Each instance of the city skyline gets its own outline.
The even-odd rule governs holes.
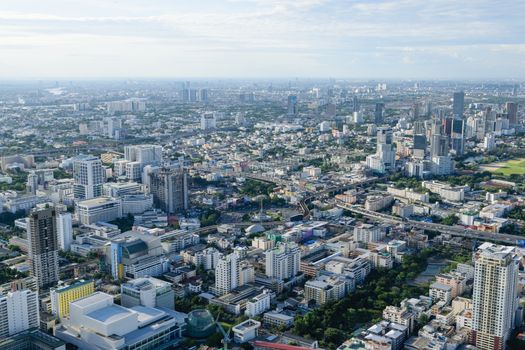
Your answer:
[[[155,78],[200,77],[218,78],[265,77],[324,77],[404,79],[469,79],[524,78],[521,66],[525,60],[525,25],[518,15],[525,10],[525,4],[505,1],[496,5],[489,1],[477,1],[464,4],[448,1],[362,1],[300,0],[201,1],[197,4],[161,1],[128,1],[125,5],[119,2],[91,1],[89,5],[76,1],[54,1],[43,4],[33,1],[21,3],[8,0],[4,9],[0,8],[0,27],[2,52],[0,74],[4,79],[55,78]]]

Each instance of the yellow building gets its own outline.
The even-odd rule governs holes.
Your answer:
[[[69,307],[71,302],[76,300],[90,295],[94,293],[95,289],[93,280],[79,280],[70,285],[64,286],[59,287],[50,291],[51,305],[51,310],[53,314],[61,318],[69,316]]]

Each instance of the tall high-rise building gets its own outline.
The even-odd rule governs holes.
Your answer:
[[[375,107],[374,116],[374,122],[375,124],[379,124],[383,123],[383,117],[384,103],[376,103]]]
[[[101,196],[103,191],[103,184],[105,181],[105,172],[100,159],[96,157],[87,155],[82,155],[75,158],[73,162],[74,188],[74,196],[76,200],[91,199]]]
[[[479,350],[502,350],[506,348],[506,342],[512,330],[515,326],[514,322],[519,304],[517,291],[519,260],[514,247],[500,246],[488,242],[481,245],[476,253],[474,253],[475,267],[473,294],[473,311],[471,341]]]
[[[458,155],[462,155],[464,152],[464,127],[465,123],[463,119],[457,119],[457,118],[452,120],[451,125],[451,147],[454,152]]]
[[[281,243],[276,247],[265,252],[265,272],[267,276],[282,280],[293,277],[297,274],[299,270],[301,253],[298,245],[294,243]]]
[[[201,89],[199,92],[199,97],[200,101],[205,103],[208,102],[209,99],[208,94],[208,89]]]
[[[237,253],[234,253],[221,257],[217,262],[215,269],[215,292],[219,295],[223,295],[238,287],[240,282],[239,273],[240,267],[239,263],[239,259]]]
[[[183,168],[172,169],[168,168],[159,168],[150,173],[150,191],[153,196],[154,206],[164,211],[169,214],[188,209],[188,192],[187,175]]]
[[[378,128],[377,133],[377,144],[376,153],[372,155],[367,156],[366,159],[367,167],[376,171],[380,173],[384,173],[391,170],[395,169],[395,152],[393,148],[393,139],[392,130],[389,128]]]
[[[56,210],[52,207],[37,207],[30,212],[27,227],[28,251],[31,274],[36,278],[39,289],[52,286],[59,280],[58,261],[58,249]]]
[[[505,109],[508,115],[509,123],[512,126],[518,125],[520,122],[518,116],[518,104],[514,102],[507,102],[505,106]]]
[[[298,99],[296,95],[289,95],[287,101],[287,111],[288,115],[296,115],[298,112]]]
[[[359,112],[360,107],[359,106],[359,102],[357,96],[354,95],[353,98],[353,112]]]
[[[463,91],[459,92],[455,92],[453,95],[453,113],[454,117],[462,118],[463,117],[464,107],[464,97],[465,95]]]
[[[26,187],[27,193],[35,195],[37,191],[38,187],[38,176],[34,173],[36,172],[32,172],[30,173],[29,173],[27,178]]]
[[[58,213],[56,217],[57,223],[57,230],[58,244],[59,248],[63,251],[70,251],[71,245],[73,238],[72,217],[71,213],[64,212],[62,213]]]
[[[0,294],[0,339],[2,339],[21,332],[31,328],[39,327],[40,317],[39,318],[38,297],[38,292],[28,289],[10,291],[4,294]]]

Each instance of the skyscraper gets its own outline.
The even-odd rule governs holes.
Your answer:
[[[359,102],[357,96],[354,95],[353,98],[353,112],[359,112]]]
[[[462,155],[464,152],[464,124],[465,124],[463,119],[453,119],[451,126],[451,147],[454,152],[458,155]]]
[[[376,171],[380,173],[384,173],[391,170],[395,169],[395,152],[393,148],[393,139],[392,130],[389,128],[378,128],[377,133],[377,144],[376,153],[366,157],[366,161],[367,167]]]
[[[288,115],[296,115],[298,112],[298,100],[296,95],[289,95],[288,98],[287,107],[287,111]]]
[[[282,280],[293,277],[298,273],[299,269],[301,252],[297,244],[293,243],[281,243],[276,247],[265,252],[265,272],[267,276]]]
[[[31,211],[28,219],[27,232],[29,259],[31,274],[36,278],[39,289],[52,286],[59,280],[58,263],[58,249],[56,211],[54,207],[37,207]]]
[[[226,256],[221,257],[217,262],[215,270],[215,292],[219,295],[223,295],[238,287],[239,285],[239,262],[237,253],[233,253]]]
[[[383,123],[383,115],[384,103],[376,103],[375,107],[374,118],[374,122],[375,124],[379,124]]]
[[[518,104],[513,102],[507,102],[505,106],[506,111],[508,115],[509,123],[512,127],[519,124],[518,113]]]
[[[474,255],[475,263],[475,269],[473,293],[473,313],[471,341],[479,350],[500,350],[505,349],[507,340],[512,330],[515,326],[514,322],[518,305],[518,295],[517,291],[519,260],[514,247],[500,246],[488,242],[481,245]]]
[[[458,117],[461,118],[463,117],[464,107],[464,95],[465,95],[463,91],[459,92],[455,92],[453,95],[453,113],[454,117]]]
[[[179,168],[175,169],[165,168],[161,168],[153,171],[150,175],[150,191],[153,196],[154,206],[164,211],[169,214],[188,209],[188,195],[187,174],[183,169]]]
[[[76,200],[90,199],[102,196],[103,184],[105,180],[105,175],[101,160],[97,157],[86,155],[82,155],[75,158],[73,163],[74,187],[74,196]]]

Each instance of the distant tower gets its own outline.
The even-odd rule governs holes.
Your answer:
[[[382,124],[383,122],[383,117],[384,103],[376,103],[375,107],[374,118],[374,123],[377,124]]]
[[[298,112],[298,100],[296,95],[289,95],[288,98],[287,111],[288,115],[296,115]]]
[[[29,216],[27,228],[27,233],[29,257],[31,274],[36,278],[39,289],[53,286],[59,280],[58,261],[58,249],[56,211],[52,206],[47,208],[37,208],[32,210]]]
[[[463,117],[464,109],[464,97],[465,95],[463,91],[459,92],[455,92],[453,95],[453,113],[454,117],[458,118],[462,118]]]
[[[519,124],[518,113],[518,104],[513,102],[507,102],[505,106],[506,111],[508,115],[509,123],[511,126],[515,126]]]
[[[28,176],[26,184],[26,189],[27,193],[34,195],[35,195],[38,188],[38,176],[33,172],[32,172],[28,174]]]

